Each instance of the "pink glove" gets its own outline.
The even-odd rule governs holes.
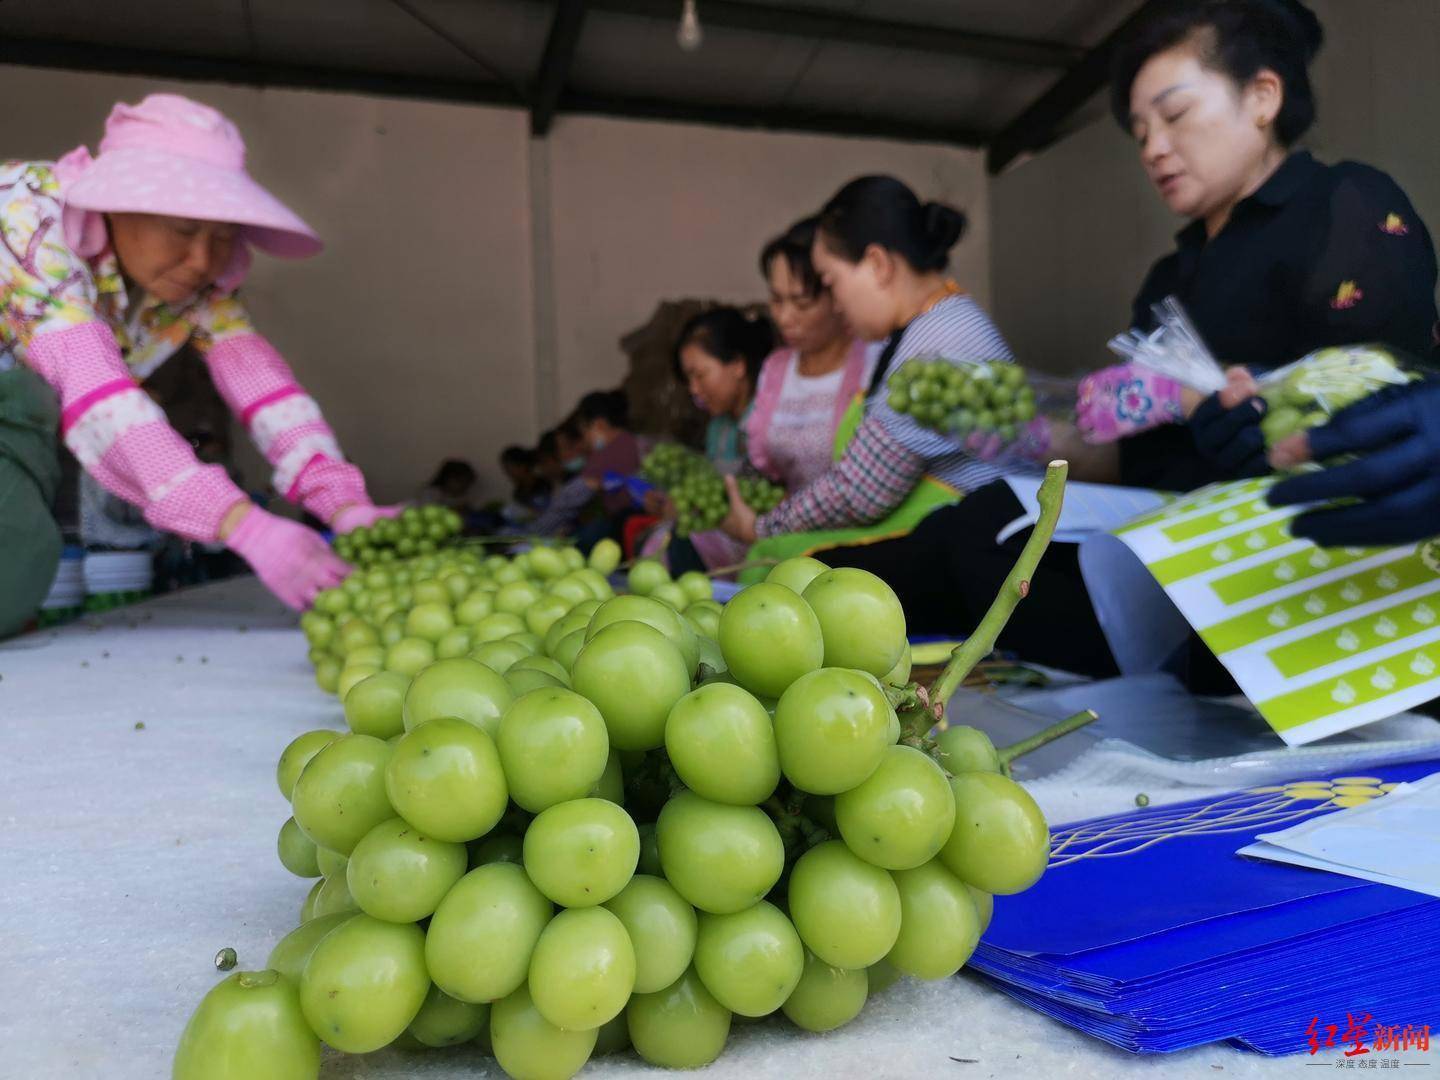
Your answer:
[[[299,524],[253,507],[244,515],[227,540],[227,546],[246,560],[264,584],[284,603],[297,610],[308,609],[319,591],[339,585],[349,572],[349,566],[332,552],[328,544],[314,531]]]
[[[366,503],[358,503],[347,506],[338,512],[331,523],[334,532],[338,535],[348,533],[359,527],[368,527],[381,518],[390,518],[398,516],[404,507],[399,505],[380,507]]]
[[[1076,423],[1085,441],[1094,444],[1109,443],[1136,433],[1183,420],[1180,383],[1140,365],[1122,364],[1103,369],[1087,376],[1079,382],[1076,411]]]

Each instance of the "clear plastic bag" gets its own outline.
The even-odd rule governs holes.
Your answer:
[[[1038,461],[1047,457],[1049,444],[1048,429],[1049,420],[1073,418],[1076,382],[1036,374],[1009,360],[957,361],[935,355],[914,356],[899,364],[887,382],[885,393],[890,407],[953,441],[958,448],[990,462],[1015,460]]]
[[[1257,391],[1268,407],[1261,427],[1270,445],[1297,431],[1319,425],[1340,410],[1390,386],[1402,385],[1420,377],[1412,362],[1383,345],[1359,344],[1323,348],[1279,368],[1256,376]],[[1179,301],[1172,296],[1151,308],[1157,321],[1157,329],[1145,334],[1132,330],[1111,340],[1109,348],[1124,359],[1171,378],[1207,396],[1227,387],[1226,373],[1197,332]]]

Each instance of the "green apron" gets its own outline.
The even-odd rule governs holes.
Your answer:
[[[58,398],[39,376],[22,366],[0,372],[0,639],[20,631],[35,614],[54,581],[62,547],[61,535],[50,509],[55,499],[61,475],[56,439],[59,416]]]
[[[955,488],[927,474],[916,485],[902,503],[883,520],[861,527],[783,534],[758,540],[749,550],[746,561],[779,560],[805,555],[815,555],[828,549],[872,543],[898,538],[908,534],[931,512],[958,501],[962,496]],[[856,395],[836,429],[834,455],[835,461],[840,459],[863,419],[865,406],[865,394]],[[749,568],[740,572],[737,579],[747,585],[762,580],[770,570],[768,565]]]

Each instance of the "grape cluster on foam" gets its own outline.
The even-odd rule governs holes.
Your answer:
[[[945,979],[965,964],[990,918],[994,895],[1023,891],[1043,873],[1049,832],[1033,799],[1004,775],[989,740],[953,740],[947,751],[903,731],[893,703],[913,694],[904,612],[891,589],[870,573],[792,558],[721,606],[700,573],[673,580],[662,564],[643,559],[628,570],[628,594],[612,594],[620,549],[607,540],[584,559],[574,548],[538,548],[511,559],[454,549],[359,571],[301,619],[319,686],[337,697],[345,725],[300,734],[281,753],[275,780],[289,810],[276,844],[284,868],[314,883],[300,905],[300,925],[277,942],[262,970],[235,971],[202,999],[176,1050],[174,1080],[313,1080],[322,1044],[356,1055],[391,1046],[415,1053],[465,1043],[514,1077],[569,1078],[593,1056],[630,1050],[653,1065],[692,1069],[721,1055],[735,1017],[779,1016],[809,1032],[844,1026],[900,976]]]

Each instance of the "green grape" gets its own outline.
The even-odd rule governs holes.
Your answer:
[[[447,593],[442,599],[417,603],[406,616],[406,633],[408,637],[425,640],[433,644],[437,643],[456,626]],[[446,591],[441,587],[437,591],[442,593]]]
[[[455,606],[455,622],[462,626],[475,626],[495,611],[495,595],[494,590],[482,587],[475,589]]]
[[[882,960],[866,968],[869,997],[875,997],[896,983],[904,974],[887,960]]]
[[[605,907],[620,920],[634,947],[635,959],[634,993],[640,994],[656,992],[670,985],[684,973],[693,958],[697,929],[697,918],[693,908],[664,878],[637,873],[621,892],[605,903]]]
[[[637,868],[637,873],[658,877],[663,876],[663,868],[659,857],[658,842],[654,823],[648,823],[637,826],[641,845]]]
[[[573,675],[575,661],[586,643],[584,629],[579,629],[565,635],[557,644],[552,654],[553,658],[570,672],[573,686]]]
[[[435,661],[415,676],[405,696],[403,708],[404,725],[407,731],[435,718],[451,717],[467,721],[493,737],[498,730],[500,716],[514,699],[502,677],[484,664],[466,657]]]
[[[639,853],[639,838],[635,824],[623,808],[603,799],[585,798],[554,805],[538,814],[525,833],[523,851],[525,872],[545,896],[566,907],[585,907],[601,904],[621,891],[636,870]]]
[[[444,635],[436,645],[436,659],[449,659],[466,655],[474,645],[472,633],[467,627],[459,626]]]
[[[497,611],[523,617],[524,612],[541,598],[541,591],[528,581],[518,581],[501,586],[495,597],[495,607]]]
[[[807,587],[815,578],[829,570],[825,564],[813,558],[800,556],[784,560],[770,569],[765,578],[766,582],[783,585],[802,595]]]
[[[332,657],[325,657],[315,666],[315,679],[318,686],[327,693],[336,694],[342,669],[340,661]]]
[[[534,573],[541,579],[549,579],[556,578],[564,574],[567,569],[565,560],[558,549],[543,547],[535,547],[530,552],[530,566]]]
[[[565,684],[549,673],[533,669],[523,669],[513,664],[505,676],[507,685],[517,699],[533,691],[550,688],[565,688]]]
[[[553,625],[568,613],[573,605],[588,596],[588,589],[578,582],[561,582],[560,586],[566,586],[584,595],[563,598],[553,593],[542,597],[524,611],[523,615],[527,628],[530,632],[543,637]]]
[[[406,636],[389,647],[386,654],[385,669],[413,677],[421,670],[435,661],[435,647],[428,639]]]
[[[314,907],[319,894],[325,883],[325,879],[323,878],[315,882],[303,901],[300,913],[300,921],[303,925],[314,917]]]
[[[761,583],[745,588],[726,605],[720,619],[719,642],[730,673],[740,685],[758,695],[778,697],[796,680],[820,667],[824,658],[824,643],[820,624],[810,606],[790,588],[773,583]]]
[[[696,571],[690,571],[681,575],[676,584],[685,591],[687,602],[691,603],[704,600],[710,600],[713,596],[713,585],[710,578],[702,572]]]
[[[804,601],[815,611],[824,639],[824,666],[859,669],[882,679],[892,670],[903,655],[907,643],[904,611],[894,591],[879,577],[862,569],[840,568],[819,575],[805,588]]]
[[[172,1080],[252,1080],[261,1076],[269,1080],[314,1080],[320,1073],[320,1042],[307,1024],[295,983],[275,971],[235,971],[206,994],[182,1033],[172,1068]]]
[[[866,970],[848,970],[834,967],[807,953],[801,977],[795,988],[782,1006],[782,1011],[793,1023],[805,1030],[820,1033],[836,1029],[854,1019],[863,1008],[869,993]]]
[[[597,1029],[597,1037],[592,1056],[596,1057],[623,1052],[631,1047],[631,1042],[627,1026],[626,1011],[622,1010],[618,1015]]]
[[[607,575],[614,572],[623,556],[623,551],[617,542],[609,538],[604,538],[595,544],[590,553],[588,560],[588,566],[602,574]]]
[[[993,897],[988,893],[967,884],[966,888],[969,892],[976,909],[979,925],[979,933],[983,935],[984,931],[988,929],[993,913]]]
[[[694,967],[702,982],[719,1003],[732,1012],[751,1017],[765,1016],[781,1007],[797,985],[804,969],[804,948],[792,924],[779,909],[763,900],[748,908],[731,914],[701,914],[699,923]]]
[[[597,1029],[621,1013],[633,990],[636,972],[635,950],[622,922],[603,906],[565,910],[556,915],[543,931],[533,953],[527,983],[536,1009],[556,1027],[569,1031]]]
[[[586,643],[571,667],[573,689],[594,703],[604,717],[611,745],[619,749],[649,750],[663,745],[666,716],[675,703],[689,691],[691,669],[679,649],[659,631],[643,623],[628,621],[605,626]]]
[[[386,739],[405,730],[402,713],[404,698],[411,681],[410,677],[394,671],[380,671],[358,682],[343,699],[346,721],[354,733]]]
[[[837,794],[860,784],[875,771],[892,740],[890,728],[895,715],[877,681],[865,673],[846,669],[824,668],[800,677],[781,697],[774,712],[774,728],[781,767],[787,779],[800,790],[817,795]]]
[[[788,889],[789,910],[796,928],[807,948],[829,965],[847,969],[864,968],[883,959],[892,948],[901,929],[901,900],[890,874],[862,860],[839,841],[830,840],[809,849],[793,866]]]
[[[463,844],[440,841],[427,837],[398,817],[375,826],[356,846],[347,866],[347,883],[357,905],[368,915],[390,922],[414,922],[431,915],[449,890],[464,874],[467,868],[467,853]]]
[[[470,865],[472,869],[491,862],[507,862],[519,866],[523,865],[523,842],[520,836],[510,833],[496,832],[469,845],[470,855]]]
[[[404,820],[425,834],[442,841],[463,842],[482,836],[496,825],[506,810],[509,794],[498,750],[488,733],[465,720],[442,717],[418,725],[396,742],[383,779],[389,802]]]
[[[887,746],[878,768],[861,785],[835,796],[835,814],[841,835],[851,850],[876,866],[894,870],[913,868],[931,860],[946,844],[955,824],[955,802],[945,772],[925,753],[907,745]]]
[[[1044,872],[1049,856],[1049,831],[1042,812],[1028,792],[1012,780],[991,772],[964,772],[950,780],[956,806],[955,826],[940,854],[941,861],[962,881],[992,894],[1009,895],[1023,891],[1035,883]]]
[[[684,608],[683,615],[690,623],[697,635],[714,639],[718,637],[720,615],[723,610],[722,606],[713,600],[698,600]]]
[[[369,677],[383,670],[382,666],[377,664],[365,664],[353,663],[347,660],[336,681],[336,695],[342,705],[355,685]]]
[[[893,872],[901,906],[901,928],[894,947],[886,959],[900,971],[925,979],[946,978],[958,971],[971,956],[981,933],[976,908],[965,885],[937,859],[918,867]]]
[[[277,840],[277,851],[281,864],[291,873],[302,878],[313,878],[321,875],[317,860],[317,848],[315,842],[301,832],[293,817],[287,819],[280,829]]]
[[[741,805],[757,805],[774,792],[781,774],[771,720],[763,705],[739,686],[717,683],[699,688],[679,700],[670,711],[665,730],[665,744],[671,763],[682,781],[701,796],[712,801]]]
[[[600,778],[587,794],[623,806],[624,802],[624,783],[623,770],[618,753],[610,751],[607,756],[606,764]]]
[[[723,1050],[730,1029],[731,1015],[706,988],[693,967],[668,987],[652,993],[635,993],[625,1011],[630,1041],[638,1053],[647,1063],[666,1068],[697,1068],[716,1060]]]
[[[322,879],[316,892],[310,911],[311,918],[340,913],[354,914],[359,911],[359,907],[349,890],[347,877],[342,875]]]
[[[946,728],[936,739],[940,764],[951,774],[980,771],[1001,773],[1002,766],[999,754],[988,735],[976,728],[964,725],[955,725]]]
[[[384,741],[365,735],[352,734],[333,740],[311,759],[295,784],[292,794],[292,807],[295,819],[301,830],[319,846],[347,856],[361,837],[378,823],[395,815],[385,791],[385,772],[392,750]]]
[[[668,800],[656,823],[656,841],[665,878],[689,902],[707,913],[733,913],[749,907],[766,895],[779,879],[784,867],[784,847],[776,827],[765,813],[754,806],[730,806],[707,800],[688,790]]]
[[[661,584],[671,580],[669,572],[663,564],[656,560],[646,558],[637,560],[628,572],[627,583],[630,592],[640,596],[646,596]]]
[[[468,654],[469,659],[481,663],[503,677],[513,664],[531,654],[524,645],[508,638],[500,641],[487,642],[476,647]]]
[[[502,716],[496,742],[512,799],[524,809],[536,814],[554,804],[586,796],[600,779],[606,767],[609,750],[605,722],[598,709],[582,696],[565,689],[540,689],[518,698]]]
[[[627,595],[616,597],[603,603],[595,612],[586,629],[587,641],[592,639],[602,630],[617,623],[631,621],[647,624],[661,633],[679,649],[691,673],[698,663],[698,643],[694,632],[677,611],[653,597]]]
[[[594,1050],[598,1029],[564,1031],[547,1021],[535,1006],[528,988],[522,985],[507,996],[495,1001],[491,1009],[490,1027],[491,1043],[496,1060],[507,1075],[517,1080],[568,1080],[583,1068]]]
[[[300,983],[300,1003],[309,1026],[330,1046],[347,1053],[367,1053],[389,1044],[405,1030],[420,1010],[430,986],[425,963],[425,934],[415,925],[386,922],[361,914],[336,927],[317,944],[305,966]]]
[[[321,847],[317,847],[316,852],[317,865],[322,875],[326,877],[339,876],[344,878],[348,864],[348,857]]]
[[[332,930],[357,914],[351,910],[312,918],[303,922],[278,942],[271,951],[266,961],[266,967],[279,972],[297,986],[305,964],[317,944]]]
[[[527,630],[523,617],[510,613],[496,611],[481,618],[472,626],[473,638],[477,645],[493,641],[503,640],[513,634]]]
[[[436,909],[425,934],[425,960],[431,979],[449,995],[471,1003],[489,1002],[513,992],[524,983],[534,947],[553,912],[553,906],[533,884],[520,866],[505,862],[491,862],[469,871],[447,894]]]

